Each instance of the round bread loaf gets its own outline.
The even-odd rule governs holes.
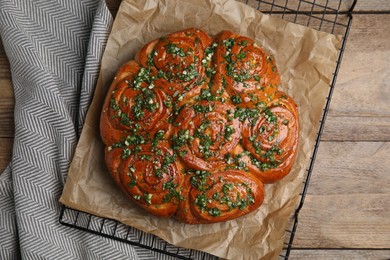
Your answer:
[[[180,221],[192,224],[222,222],[248,214],[261,206],[264,198],[264,184],[274,183],[289,174],[296,157],[299,131],[298,110],[294,100],[279,89],[280,79],[275,60],[251,39],[228,31],[223,31],[212,40],[203,30],[191,28],[164,36],[145,45],[134,58],[119,69],[108,91],[101,114],[100,127],[101,136],[105,146],[105,159],[109,171],[120,188],[134,203],[154,215],[162,217],[174,217]]]

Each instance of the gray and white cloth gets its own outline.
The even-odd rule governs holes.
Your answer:
[[[61,206],[58,201],[62,191],[68,169],[93,93],[99,70],[100,62],[112,23],[112,18],[104,0],[0,0],[0,35],[10,64],[15,97],[15,135],[11,163],[0,176],[0,259],[155,259],[157,255],[144,249],[106,238],[63,226],[58,221]]]

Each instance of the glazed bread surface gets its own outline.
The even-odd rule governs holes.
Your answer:
[[[154,40],[144,46],[135,57],[119,69],[108,91],[101,114],[100,131],[105,146],[105,161],[111,175],[120,188],[131,201],[155,216],[164,217],[173,217],[185,223],[195,224],[221,222],[237,218],[258,209],[264,201],[264,184],[277,182],[289,174],[296,158],[299,132],[298,108],[293,99],[280,90],[280,77],[274,58],[250,38],[227,31],[222,31],[213,39],[203,31],[195,28],[189,28]]]

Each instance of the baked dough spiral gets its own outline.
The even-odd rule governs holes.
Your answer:
[[[280,77],[274,59],[269,55],[251,39],[247,37],[238,35],[228,31],[222,31],[217,37],[215,41],[217,45],[215,49],[215,64],[217,76],[214,86],[214,92],[225,88],[230,96],[240,98],[245,100],[249,93],[259,92],[260,91],[264,92],[265,88],[271,88],[275,89],[280,83]]]
[[[297,152],[299,129],[298,109],[293,99],[279,89],[280,79],[275,59],[251,39],[228,31],[223,31],[212,40],[205,32],[195,28],[191,28],[164,36],[145,45],[132,60],[123,65],[118,71],[108,91],[101,114],[100,131],[105,146],[105,159],[108,170],[123,192],[136,204],[154,215],[161,217],[174,217],[181,222],[193,224],[222,222],[243,216],[260,207],[264,199],[264,184],[273,183],[283,178],[291,171]]]
[[[185,177],[184,186],[184,193],[188,194],[188,198],[180,202],[179,210],[176,215],[179,220],[188,223],[209,223],[225,221],[247,214],[257,208],[262,204],[264,197],[263,183],[257,178],[243,171],[230,169],[232,170],[218,171],[211,172],[199,170],[188,173]]]
[[[156,145],[149,144],[145,145],[129,146],[124,145],[120,147],[106,149],[106,162],[115,180],[128,197],[134,202],[156,216],[166,217],[172,216],[177,210],[177,205],[182,198],[181,194],[183,179],[181,162],[175,160],[175,155],[167,143],[160,143]]]
[[[253,172],[265,183],[272,183],[282,178],[289,173],[293,165],[296,154],[298,142],[298,116],[297,107],[292,98],[285,94],[279,91],[274,94],[274,98],[262,109],[263,116],[254,121],[246,120],[244,126],[242,138],[242,143],[245,149],[250,152],[250,159],[248,162],[248,168]]]
[[[207,101],[203,100],[196,103],[189,107],[184,108],[176,118],[176,126],[172,139],[172,147],[177,150],[185,164],[193,169],[206,170],[212,170],[225,164],[224,160],[224,156],[236,147],[241,138],[242,124],[237,118],[229,120],[227,111],[234,110],[234,106],[217,101]]]

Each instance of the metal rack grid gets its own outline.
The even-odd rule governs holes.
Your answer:
[[[303,206],[320,141],[334,88],[347,40],[352,21],[353,10],[358,0],[240,0],[245,3],[264,13],[279,17],[287,21],[303,25],[318,30],[342,36],[342,44],[339,50],[338,59],[329,90],[326,102],[320,122],[320,126],[317,135],[311,160],[306,172],[300,197],[299,203],[290,221],[286,230],[285,247],[279,256],[280,259],[288,259],[291,251],[294,238],[297,229],[299,212]],[[118,240],[136,246],[136,248],[142,248],[149,249],[152,257],[162,259],[217,259],[219,258],[206,253],[174,246],[151,234],[148,234],[114,220],[99,217],[63,206],[59,218],[59,222],[64,225],[93,233],[102,236]]]

